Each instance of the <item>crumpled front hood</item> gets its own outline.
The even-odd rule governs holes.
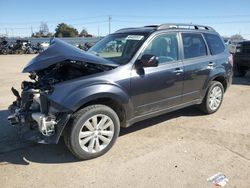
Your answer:
[[[43,69],[48,67],[59,62],[62,62],[66,60],[78,61],[82,61],[97,64],[99,64],[111,66],[118,66],[118,65],[108,60],[83,51],[59,39],[56,38],[52,39],[50,46],[45,50],[45,51],[38,55],[29,62],[24,68],[22,72],[24,73],[27,72],[35,71]]]

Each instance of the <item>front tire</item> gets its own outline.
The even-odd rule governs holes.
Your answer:
[[[103,105],[92,105],[84,108],[75,113],[70,123],[65,131],[64,137],[65,143],[70,151],[80,160],[86,160],[98,157],[104,154],[111,149],[117,138],[119,134],[120,128],[120,122],[118,117],[114,110],[107,106]]]
[[[201,103],[200,108],[204,113],[209,114],[215,113],[220,107],[222,103],[224,95],[224,88],[222,84],[220,82],[216,81],[212,81],[208,90],[205,97],[204,98],[202,104]]]

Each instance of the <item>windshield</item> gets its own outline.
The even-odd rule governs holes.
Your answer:
[[[146,36],[145,34],[111,34],[113,35],[109,35],[96,44],[91,48],[87,51],[89,52],[106,59],[114,62],[120,65],[122,65],[128,63],[139,48],[145,40]]]

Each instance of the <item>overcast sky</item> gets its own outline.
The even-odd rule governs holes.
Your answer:
[[[81,0],[59,0],[61,1],[51,0],[34,1],[28,0],[23,1],[13,0],[0,0],[0,34],[7,34],[10,36],[30,36],[32,30],[35,32],[39,30],[39,26],[42,21],[48,24],[50,32],[54,32],[55,27],[59,23],[64,22],[71,25],[80,31],[83,27],[87,28],[88,32],[95,35],[104,35],[108,34],[108,18],[110,14],[111,18],[111,30],[112,32],[120,28],[140,26],[152,24],[157,24],[170,22],[185,23],[190,23],[208,25],[213,27],[222,35],[229,36],[238,33],[244,36],[245,38],[250,39],[250,0],[215,0],[201,1],[195,0],[179,1],[157,0],[159,1],[125,0],[109,0],[111,1],[91,0],[87,1]]]

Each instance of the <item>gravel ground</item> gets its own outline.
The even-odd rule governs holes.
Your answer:
[[[193,107],[187,108],[138,123],[129,128],[121,130],[121,134],[113,148],[105,155],[97,159],[86,161],[77,161],[65,147],[63,141],[56,145],[42,145],[28,142],[21,139],[16,128],[9,126],[6,118],[8,114],[7,107],[14,99],[10,91],[12,85],[20,90],[20,83],[23,79],[27,79],[27,75],[19,73],[25,65],[34,55],[9,55],[0,57],[0,176],[1,188],[18,187],[84,187],[88,188],[95,187],[173,187],[177,188],[182,187],[194,188],[213,187],[206,179],[218,172],[223,172],[229,179],[226,187],[250,188],[250,182],[250,88],[250,74],[243,78],[236,78],[225,95],[224,102],[219,111],[211,115],[204,115]]]

